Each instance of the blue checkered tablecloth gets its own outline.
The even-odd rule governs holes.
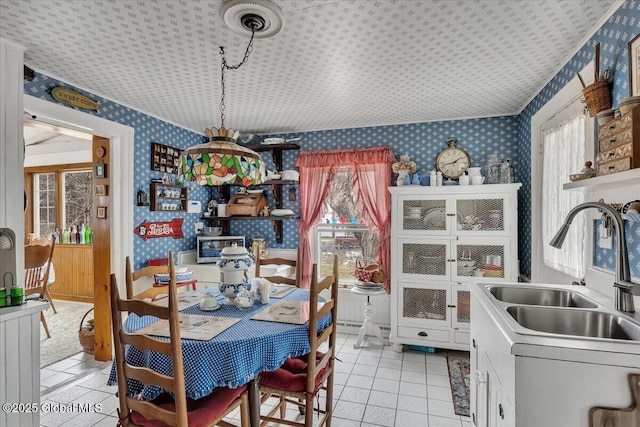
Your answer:
[[[308,324],[298,325],[252,320],[250,318],[279,299],[271,299],[270,303],[265,305],[256,302],[251,310],[242,313],[237,307],[224,305],[214,312],[201,311],[197,305],[181,311],[182,313],[240,318],[240,321],[209,341],[202,341],[183,339],[182,344],[185,382],[187,397],[197,399],[209,394],[216,388],[223,386],[234,388],[246,383],[263,371],[272,371],[281,366],[288,357],[295,357],[309,353]],[[142,351],[127,345],[125,356],[130,365],[148,367],[162,374],[172,375],[171,357],[151,351]],[[155,399],[163,390],[154,386],[143,387],[138,381],[129,380],[130,391],[133,395],[142,392],[142,398],[146,400]],[[130,315],[125,322],[124,327],[127,332],[133,332],[157,321],[156,317]],[[283,299],[309,301],[309,290],[297,289]],[[115,359],[107,385],[117,385]],[[329,314],[320,320],[318,327],[319,331],[323,330],[329,322]],[[217,300],[222,301],[223,297],[219,296]]]

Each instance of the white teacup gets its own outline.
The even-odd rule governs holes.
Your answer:
[[[471,184],[474,185],[480,185],[484,183],[485,177],[481,176],[472,176],[471,179]]]
[[[470,177],[468,175],[464,174],[459,177],[459,185],[469,185],[470,181]]]

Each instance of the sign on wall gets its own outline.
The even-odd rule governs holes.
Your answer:
[[[71,106],[75,108],[91,110],[97,111],[100,107],[100,104],[87,96],[76,91],[60,86],[56,86],[49,90],[50,95],[57,101]]]
[[[160,222],[156,221],[150,222],[144,221],[134,229],[134,233],[141,237],[142,239],[146,240],[150,238],[171,237],[175,239],[182,239],[184,236],[182,230],[183,218],[174,218],[173,220],[166,222]]]

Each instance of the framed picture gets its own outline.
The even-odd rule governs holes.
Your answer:
[[[96,185],[94,191],[95,189],[95,195],[98,196],[107,196],[108,194],[107,187],[109,186],[105,185]]]
[[[629,73],[629,88],[630,86],[629,95],[632,96],[636,96],[640,95],[640,34],[638,34],[629,42],[628,47]]]
[[[107,174],[106,169],[106,164],[102,163],[98,163],[94,165],[94,174],[96,178],[106,178]]]
[[[107,217],[107,207],[97,207],[97,218],[100,219],[106,219]]]

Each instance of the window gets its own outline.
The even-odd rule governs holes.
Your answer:
[[[543,242],[549,242],[560,228],[570,210],[585,200],[584,191],[563,191],[563,184],[568,181],[568,176],[581,170],[584,166],[586,154],[585,131],[585,116],[584,111],[562,123],[545,131],[543,146],[543,173],[542,192],[544,196],[542,200],[542,232]],[[562,249],[556,249],[547,244],[543,245],[543,261],[545,266],[575,278],[582,278],[584,274],[585,259],[584,246],[585,231],[586,227],[584,215],[580,214],[574,221],[575,225],[570,228],[565,244]]]
[[[34,204],[35,221],[34,222],[34,233],[40,236],[48,236],[52,234],[56,227],[56,218],[57,214],[56,203],[56,196],[55,173],[41,173],[39,174],[34,174],[34,187],[35,191]]]
[[[320,267],[319,276],[323,277],[331,271],[333,256],[338,255],[340,284],[352,284],[357,280],[354,274],[357,258],[363,258],[374,259],[378,248],[378,236],[370,232],[368,228],[361,222],[361,213],[356,206],[355,195],[352,189],[352,176],[345,170],[340,170],[335,175],[330,187],[330,193],[326,200],[327,212],[321,220],[316,229],[317,257],[317,262]]]
[[[89,165],[82,165],[82,168],[75,169],[50,167],[44,168],[26,168],[25,187],[28,193],[28,197],[33,206],[27,209],[25,231],[41,237],[49,237],[57,228],[61,230],[70,228],[74,225],[79,228],[82,224],[89,225],[92,229],[93,183],[93,173]]]

